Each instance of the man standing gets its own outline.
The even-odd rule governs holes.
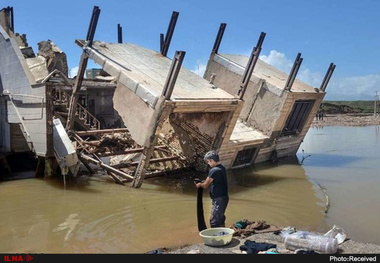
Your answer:
[[[209,188],[209,192],[212,202],[212,206],[210,220],[210,224],[212,228],[217,227],[225,227],[225,220],[226,218],[225,213],[229,200],[228,192],[227,175],[225,167],[220,163],[218,153],[213,150],[206,153],[204,157],[204,161],[209,165],[211,169],[210,169],[207,177],[204,181],[196,183],[196,187],[205,189]]]

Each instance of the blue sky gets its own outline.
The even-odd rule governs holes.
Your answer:
[[[121,24],[123,31],[123,42],[135,43],[144,47],[159,51],[159,35],[166,32],[173,11],[178,11],[179,15],[168,54],[171,59],[176,50],[186,51],[183,66],[201,75],[204,70],[219,27],[222,22],[228,24],[218,53],[240,54],[249,56],[261,32],[265,32],[266,36],[263,44],[260,58],[285,72],[289,73],[298,52],[302,53],[303,61],[297,77],[312,86],[319,87],[331,62],[337,66],[326,90],[326,100],[373,100],[376,93],[380,91],[380,0],[363,0],[359,1],[345,0],[294,0],[290,1],[272,0],[259,1],[251,0],[216,1],[198,0],[144,0],[110,0],[104,1],[82,0],[49,1],[45,0],[3,0],[1,8],[9,6],[14,7],[14,16],[15,32],[27,35],[28,43],[37,53],[38,49],[37,42],[50,39],[66,53],[70,69],[74,72],[79,63],[81,49],[74,43],[75,39],[85,39],[94,5],[101,9],[95,39],[110,42],[117,42],[117,24]],[[88,67],[99,67],[90,63]]]

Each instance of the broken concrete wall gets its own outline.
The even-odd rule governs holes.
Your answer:
[[[162,134],[167,144],[176,149],[176,151],[184,155],[190,165],[201,171],[205,170],[206,167],[204,163],[203,158],[206,152],[212,149],[217,149],[221,143],[220,139],[228,124],[230,114],[229,110],[224,112],[200,112],[178,113],[171,113],[168,119],[163,122],[161,130]]]
[[[10,152],[11,148],[10,139],[10,126],[7,121],[6,106],[7,108],[6,100],[4,96],[0,95],[0,153]],[[0,80],[0,84],[1,86],[1,82]]]
[[[47,150],[46,123],[46,99],[45,92],[46,88],[44,84],[34,85],[31,89],[31,93],[27,94],[23,93],[17,94],[10,93],[7,99],[8,107],[8,122],[14,124],[18,124],[25,137],[31,151],[33,151],[39,156],[45,156]]]
[[[35,83],[34,78],[30,71],[25,59],[18,46],[15,40],[9,37],[2,27],[0,27],[0,49],[1,55],[0,66],[0,70],[2,81],[2,88],[1,92],[6,89],[10,90],[11,89],[13,93],[22,93],[25,89],[30,90],[30,85]]]
[[[253,75],[252,76],[243,98],[244,104],[240,113],[239,119],[251,126],[269,136],[276,121],[283,102],[284,98],[274,93],[270,89],[272,85]],[[215,76],[214,83],[217,87],[237,96],[237,95],[244,71],[244,67],[224,58],[220,55],[216,54],[213,59],[209,61],[205,74],[205,78],[208,79],[214,74]]]
[[[29,144],[31,150],[42,156],[46,155],[46,121],[45,96],[46,90],[44,84],[40,85],[34,85],[35,81],[34,77],[29,69],[28,65],[15,40],[9,37],[2,27],[0,27],[0,58],[0,75],[2,84],[0,92],[6,96],[7,104],[7,119],[8,123],[21,124],[26,140]]]
[[[35,57],[27,58],[26,61],[29,67],[31,72],[33,75],[36,82],[39,83],[44,80],[49,73],[49,72],[46,66],[46,60],[45,58],[41,56],[39,56]]]
[[[150,136],[155,133],[155,128],[156,122],[161,106],[164,101],[164,97],[160,98],[156,105],[156,109],[152,107],[146,103],[132,91],[119,82],[114,93],[113,100],[115,110],[116,110],[121,117],[124,123],[123,124],[127,127],[136,143],[142,146],[149,146]],[[131,107],[132,104],[135,107]]]
[[[273,132],[270,139],[265,142],[260,150],[258,157],[254,162],[257,163],[269,160],[274,150],[275,150],[278,158],[293,156],[298,152],[298,150],[310,127],[314,117],[319,108],[324,96],[324,93],[312,93],[290,92],[287,96],[286,100],[283,104],[281,111],[273,129]],[[286,124],[291,115],[296,103],[306,101],[311,102],[310,112],[305,111],[305,119],[304,123],[300,122],[302,124],[300,129],[295,134],[287,135],[284,131]]]
[[[13,8],[9,7],[0,10],[0,26],[2,26],[4,30],[8,35],[9,36],[15,40],[17,44],[20,48],[28,47],[27,39],[25,34],[19,35],[21,34],[15,33],[14,32],[14,28],[12,28],[11,21],[11,17],[13,14]]]
[[[204,76],[205,79],[209,80],[213,79],[213,84],[217,87],[222,89],[232,95],[238,98],[237,94],[241,80],[241,75],[244,69],[240,67],[240,70],[237,72],[230,69],[228,64],[223,62],[223,57],[218,60],[215,58],[220,56],[215,55],[213,59],[209,60]]]
[[[0,10],[0,24],[8,35],[12,32],[13,32],[13,28],[11,28],[11,12],[10,7],[8,7]]]
[[[281,111],[286,98],[282,95],[281,97],[276,94],[272,93],[267,87],[267,85],[272,85],[263,81],[261,87],[258,91],[253,98],[253,104],[251,109],[246,119],[245,120],[248,125],[249,126],[260,131],[269,137],[274,130],[274,127],[276,123],[280,116]]]
[[[55,70],[56,69],[63,73],[67,78],[68,76],[68,66],[66,54],[53,42],[50,40],[46,40],[48,41],[42,41],[38,43],[38,56],[43,56],[46,60],[46,66],[49,73]]]
[[[101,128],[105,129],[112,128],[121,128],[121,119],[117,112],[114,108],[113,102],[113,98],[115,90],[116,84],[115,87],[108,86],[103,88],[98,87],[96,88],[85,86],[88,105],[87,108],[91,114],[92,114],[99,120],[101,124]]]
[[[113,100],[114,109],[118,112],[123,122],[122,124],[126,126],[137,144],[148,147],[151,143],[150,139],[155,132],[158,120],[165,98],[156,94],[145,86],[153,87],[153,89],[162,88],[154,80],[142,78],[140,69],[130,69],[123,65],[126,61],[127,63],[136,62],[132,66],[147,68],[148,66],[140,61],[134,61],[138,58],[130,57],[130,52],[109,43],[94,42],[93,44],[96,49],[92,48],[86,48],[89,58],[93,59],[95,63],[101,65],[103,70],[113,77],[117,85],[114,93]],[[111,52],[105,54],[99,52],[100,48],[104,52]],[[115,47],[114,55],[110,50]],[[118,62],[113,56],[117,54]],[[123,59],[124,55],[127,58]],[[109,49],[104,48],[109,47]]]

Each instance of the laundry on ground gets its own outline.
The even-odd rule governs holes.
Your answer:
[[[237,221],[229,227],[235,230],[234,235],[235,236],[246,237],[250,235],[256,233],[273,232],[283,229],[279,227],[274,225],[267,224],[266,221],[262,220],[254,221],[250,221],[246,219],[242,219]]]

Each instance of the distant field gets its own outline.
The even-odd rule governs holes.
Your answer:
[[[320,108],[324,114],[345,113],[374,113],[375,111],[375,101],[323,101]],[[376,112],[379,113],[380,103],[378,100],[376,103]]]

